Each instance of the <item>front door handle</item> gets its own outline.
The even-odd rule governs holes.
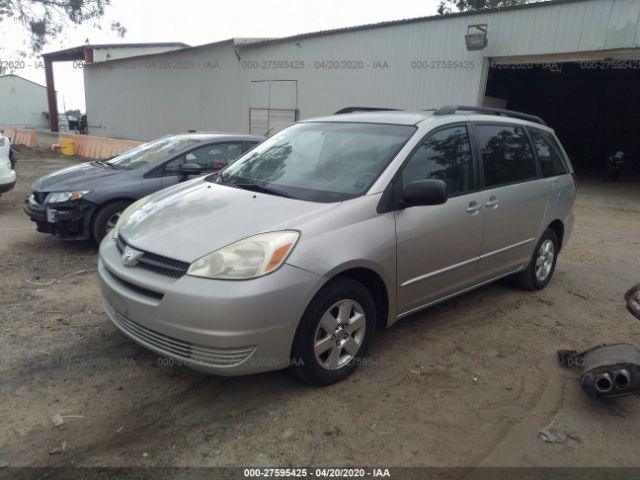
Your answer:
[[[499,202],[495,196],[491,196],[488,202],[485,204],[487,208],[495,209],[496,208],[499,206]]]
[[[482,209],[482,205],[475,201],[471,201],[473,202],[470,202],[468,208],[466,208],[466,212],[475,215]]]

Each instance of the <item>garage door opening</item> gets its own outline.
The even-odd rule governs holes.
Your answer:
[[[629,164],[620,180],[640,180],[640,113],[637,108],[640,103],[640,61],[631,60],[609,61],[588,61],[541,64],[494,64],[488,71],[485,101],[485,105],[513,109],[540,116],[553,128],[565,147],[578,175],[595,175],[605,178],[609,156],[619,150],[623,151]]]

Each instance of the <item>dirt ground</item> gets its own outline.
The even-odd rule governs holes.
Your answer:
[[[13,466],[304,466],[374,465],[379,466],[640,466],[640,396],[633,396],[606,403],[587,399],[577,383],[579,371],[560,367],[555,357],[558,348],[583,349],[602,342],[627,341],[640,345],[640,323],[626,311],[622,294],[640,278],[640,184],[581,180],[576,208],[577,222],[572,239],[561,254],[555,277],[547,289],[534,293],[520,291],[502,281],[403,320],[378,336],[367,363],[345,382],[321,389],[301,384],[285,371],[240,378],[218,378],[168,364],[123,336],[103,315],[96,276],[97,248],[90,243],[68,243],[38,232],[21,209],[23,200],[35,178],[80,160],[53,156],[45,150],[21,149],[16,190],[0,196],[0,458]],[[545,443],[537,432],[548,426],[558,434],[555,443]],[[63,425],[53,423],[61,415]]]

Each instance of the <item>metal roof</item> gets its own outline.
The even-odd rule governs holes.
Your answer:
[[[231,43],[235,49],[250,48],[317,37],[388,27],[418,23],[444,20],[461,17],[482,15],[500,12],[538,8],[549,6],[582,2],[587,0],[546,0],[533,3],[486,9],[474,11],[457,12],[441,15],[436,15],[388,21],[341,28],[318,31],[277,38],[255,38],[247,37],[233,38],[192,46],[180,42],[166,43],[109,44],[91,45],[84,45],[41,55],[53,59],[73,59],[82,57],[85,48],[115,48],[165,46],[172,46],[183,47],[174,51],[173,53],[219,45],[227,43]],[[129,58],[162,55],[171,52],[157,52],[133,56]],[[120,58],[104,61],[113,61],[124,60]]]
[[[60,60],[84,58],[84,51],[87,49],[97,49],[132,48],[159,47],[174,47],[189,48],[189,45],[181,42],[162,42],[158,43],[131,43],[109,44],[86,44],[70,48],[42,54],[42,58],[48,58],[52,60]]]
[[[284,37],[252,42],[247,45],[251,47],[310,38],[350,32],[417,23],[444,20],[454,18],[487,14],[493,13],[544,7],[547,6],[583,2],[586,0],[548,0],[539,2],[494,8],[489,8],[481,10],[458,12],[440,15],[435,15],[388,21],[349,27],[325,30]]]
[[[12,73],[13,74],[8,74],[0,76],[0,79],[8,77],[14,77],[33,84],[35,85],[46,89],[46,86],[45,86],[33,81],[20,76]]]

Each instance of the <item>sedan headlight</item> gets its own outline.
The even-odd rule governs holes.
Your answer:
[[[149,201],[149,195],[138,200],[127,207],[121,214],[118,219],[115,226],[112,231],[112,235],[113,239],[117,239],[119,235],[120,228],[130,217],[133,213]]]
[[[255,278],[271,273],[281,266],[293,249],[299,237],[299,231],[280,231],[258,234],[244,239],[224,247],[199,259],[192,263],[187,273],[189,275],[206,278],[216,279],[239,280]]]
[[[87,195],[91,191],[75,191],[71,192],[55,192],[49,193],[46,199],[46,203],[51,204],[60,203],[77,200]]]

